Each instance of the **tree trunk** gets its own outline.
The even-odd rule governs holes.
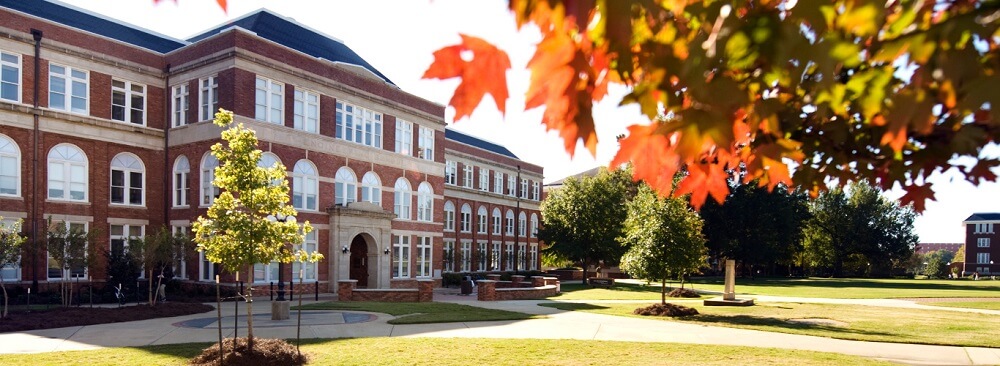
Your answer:
[[[661,279],[661,304],[664,305],[666,304],[665,297],[666,299],[666,279],[665,277]]]
[[[154,302],[153,290],[152,285],[152,272],[153,274],[152,268],[148,270],[147,284],[148,300],[148,304],[151,306],[155,305]]]
[[[0,319],[6,318],[8,315],[8,295],[4,285],[3,284],[2,278],[0,278],[0,289],[2,289],[4,298],[4,303],[3,307],[2,316],[0,316]]]
[[[253,321],[252,314],[252,294],[253,272],[253,267],[251,266],[248,271],[248,275],[247,278],[249,279],[247,287],[247,294],[246,298],[247,306],[247,340],[249,349],[254,349]]]

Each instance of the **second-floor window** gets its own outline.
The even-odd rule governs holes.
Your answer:
[[[457,162],[453,161],[446,161],[445,179],[445,183],[451,185],[457,185]]]
[[[276,124],[283,124],[283,84],[266,78],[257,77],[255,83],[255,119]]]
[[[473,166],[471,165],[465,165],[464,168],[464,175],[463,186],[465,187],[472,188],[473,186]]]
[[[111,164],[111,203],[128,205],[141,206],[144,204],[144,167],[141,161],[134,155],[127,153],[121,153],[113,158]]]
[[[319,115],[319,95],[312,92],[298,89],[294,91],[294,104],[293,108],[294,116],[294,128],[300,130],[312,133],[318,133]]]
[[[141,125],[145,125],[145,112],[146,90],[144,85],[122,80],[113,79],[112,82],[112,95],[111,118],[114,120]]]
[[[218,82],[216,76],[211,76],[209,77],[199,79],[199,120],[202,121],[210,120],[214,119],[214,115],[219,108],[218,103]]]
[[[171,111],[172,127],[178,127],[187,124],[186,117],[187,119],[187,112],[189,108],[189,99],[188,84],[183,84],[172,87],[172,104]]]
[[[418,149],[418,153],[420,157],[426,160],[434,161],[434,130],[430,128],[421,126],[419,129]]]
[[[396,121],[395,152],[405,155],[412,156],[413,127],[412,123],[398,118]]]
[[[173,171],[173,207],[184,207],[188,206],[189,182],[190,164],[188,160],[185,156],[181,155],[175,161]]]
[[[336,124],[335,137],[360,144],[377,148],[382,148],[382,114],[377,112],[339,101],[336,104]]]
[[[977,241],[977,246],[982,248],[989,247],[990,247],[990,238],[978,238]]]
[[[495,170],[494,175],[494,193],[499,194],[503,194],[504,180],[504,173]]]
[[[88,114],[89,110],[88,102],[89,96],[89,75],[87,71],[55,64],[50,64],[49,69],[49,108],[61,110],[82,114]]]
[[[0,51],[0,99],[6,100],[14,102],[19,102],[21,93],[20,89],[21,77],[21,57],[17,54]]]
[[[489,169],[483,168],[481,166],[480,171],[479,178],[479,187],[481,191],[489,191]]]
[[[48,198],[58,200],[87,201],[88,180],[88,168],[87,157],[78,147],[68,144],[61,144],[54,147],[48,154]]]
[[[305,160],[300,160],[295,164],[292,175],[293,181],[293,205],[296,209],[314,211],[318,209],[318,182],[317,171],[312,162]]]

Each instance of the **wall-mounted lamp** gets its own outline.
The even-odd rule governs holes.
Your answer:
[[[391,254],[390,253],[390,249],[389,248],[385,248],[384,250],[384,254],[387,255]]]
[[[348,248],[349,247],[343,246],[342,249],[342,253],[345,254],[349,253],[350,252]]]

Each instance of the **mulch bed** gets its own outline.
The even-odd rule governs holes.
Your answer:
[[[305,354],[299,354],[294,346],[281,339],[268,339],[255,337],[253,350],[248,347],[247,338],[239,338],[235,340],[228,338],[223,341],[223,360],[221,364],[227,366],[282,366],[305,365],[308,360]],[[189,363],[198,366],[207,366],[218,365],[219,348],[217,343],[205,349]],[[236,349],[234,350],[234,341]]]
[[[135,305],[118,308],[64,307],[26,312],[10,312],[7,318],[0,320],[0,333],[8,332],[55,328],[133,321],[186,315],[202,313],[214,310],[213,306],[197,303],[182,303],[168,302],[156,306],[140,305]]]
[[[678,305],[668,303],[666,304],[655,304],[647,307],[635,309],[633,313],[637,315],[652,316],[662,316],[675,317],[696,315],[699,314],[696,309]]]
[[[692,289],[682,288],[678,288],[671,291],[667,294],[668,297],[683,298],[699,298],[700,294]]]

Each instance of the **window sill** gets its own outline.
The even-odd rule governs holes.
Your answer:
[[[110,202],[109,207],[116,208],[137,209],[146,209],[146,205],[135,205],[125,204],[115,203],[111,203]]]
[[[24,199],[22,196],[18,195],[0,195],[0,199],[15,200],[19,201],[23,201]]]
[[[70,204],[85,205],[89,206],[91,203],[88,201],[67,200],[57,199],[48,198],[44,201],[47,203],[59,203]]]
[[[181,206],[173,206],[170,208],[175,209],[188,209],[191,207],[188,205],[183,205]]]

